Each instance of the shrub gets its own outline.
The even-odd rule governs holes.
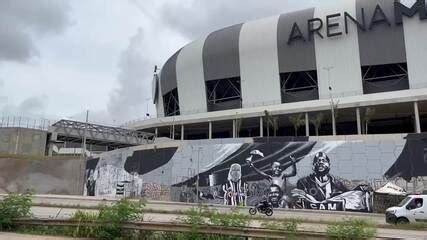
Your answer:
[[[353,219],[351,220],[347,220],[342,222],[338,222],[328,226],[327,232],[328,238],[333,239],[368,239],[376,237],[376,229],[374,224],[371,224],[364,220],[358,219]]]
[[[208,206],[200,205],[196,208],[193,208],[185,212],[186,216],[178,219],[178,222],[186,224],[190,224],[192,227],[192,231],[188,233],[178,233],[175,235],[176,239],[186,239],[195,240],[204,239],[221,240],[244,239],[240,237],[224,236],[206,235],[200,234],[198,230],[200,226],[205,224],[217,226],[232,227],[248,227],[250,224],[250,217],[244,214],[239,213],[239,208],[232,209],[230,214],[226,213],[221,213],[216,210],[212,210],[207,207]]]
[[[17,228],[17,225],[13,224],[13,219],[22,218],[31,216],[32,194],[30,193],[25,193],[23,194],[10,194],[0,201],[0,230],[13,230]]]
[[[279,220],[262,222],[261,225],[263,227],[268,229],[285,231],[288,232],[288,236],[287,239],[291,239],[295,238],[295,235],[298,229],[298,224],[302,221],[298,219],[287,219],[285,220]]]
[[[71,219],[81,222],[90,222],[95,223],[98,225],[90,226],[79,226],[74,229],[73,236],[76,237],[86,237],[109,240],[110,239],[126,239],[131,238],[133,231],[124,229],[122,228],[122,224],[134,221],[143,221],[143,213],[145,202],[141,200],[137,202],[131,201],[127,199],[122,199],[111,205],[101,205],[98,213],[82,212],[84,211],[77,210]]]

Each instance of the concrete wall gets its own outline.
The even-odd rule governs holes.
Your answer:
[[[245,205],[254,205],[264,196],[275,200],[279,207],[294,206],[298,208],[364,211],[373,211],[371,200],[373,191],[381,187],[390,181],[411,191],[420,191],[427,190],[426,180],[427,174],[427,134],[411,134],[409,135],[378,135],[374,137],[355,136],[344,138],[308,138],[297,141],[290,138],[267,138],[185,141],[178,141],[121,149],[101,154],[99,158],[89,160],[86,169],[85,191],[87,195],[102,196],[142,196],[151,199],[191,202],[200,197],[205,201],[212,203],[236,204],[234,196],[240,196]],[[315,159],[327,155],[329,160],[328,170],[315,170]],[[276,173],[271,170],[274,162],[280,163],[282,169]],[[325,182],[325,189],[314,180],[318,178]],[[199,179],[199,191],[196,195],[196,179]],[[407,185],[414,185],[410,190]],[[248,158],[253,164],[249,165]]]
[[[78,160],[24,160],[0,158],[0,193],[23,192],[29,189],[38,194],[56,194],[77,195],[81,195],[83,190],[82,185],[83,183],[84,163]]]
[[[35,155],[44,155],[46,146],[47,138],[47,132],[41,130],[22,128],[0,128],[0,153],[16,154]]]

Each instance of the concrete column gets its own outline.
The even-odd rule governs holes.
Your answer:
[[[175,136],[175,125],[172,125],[172,140],[176,139],[174,138]]]
[[[57,136],[58,136],[57,132],[52,132],[49,140],[48,147],[49,145],[48,150],[48,156],[52,156],[53,152],[54,141],[55,143],[57,140]]]
[[[235,118],[232,122],[232,137],[235,138],[236,138],[236,122]]]
[[[418,102],[414,102],[414,107],[415,123],[415,127],[416,133],[421,133],[421,129],[420,120],[419,113]]]
[[[155,136],[157,139],[158,135],[158,128],[155,128]]]
[[[309,116],[307,112],[305,114],[305,126],[306,136],[309,136]]]
[[[361,125],[361,120],[360,109],[358,106],[356,109],[357,126],[357,134],[360,135],[362,134]]]
[[[260,137],[263,137],[263,117],[260,117]]]
[[[211,121],[207,122],[209,123],[209,134],[208,132],[209,139],[212,139],[212,122]]]
[[[181,125],[181,140],[184,140],[184,125]]]

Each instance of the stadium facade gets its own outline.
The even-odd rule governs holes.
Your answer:
[[[196,139],[234,137],[312,135],[341,135],[387,133],[406,133],[427,131],[427,20],[425,0],[410,1],[368,0],[348,0],[350,1],[323,2],[317,7],[235,25],[216,31],[181,48],[166,61],[160,71],[155,71],[153,83],[153,99],[157,109],[157,117],[133,123],[133,128],[176,139]]]

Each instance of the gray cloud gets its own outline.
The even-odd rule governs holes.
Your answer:
[[[43,96],[33,96],[25,99],[21,102],[19,104],[7,103],[7,97],[3,97],[6,103],[2,105],[0,105],[0,112],[2,115],[9,116],[17,116],[36,117],[40,117],[44,115],[45,107],[45,97]],[[1,95],[0,97],[0,101],[2,99]]]
[[[0,5],[0,61],[15,61],[22,62],[27,60],[34,56],[38,56],[38,52],[34,42],[34,36],[42,36],[52,34],[57,34],[63,31],[70,23],[68,14],[69,10],[68,2],[64,1],[36,0],[38,1],[16,0],[1,0]]]
[[[44,111],[45,103],[44,105],[44,100],[42,96],[39,96],[35,97],[30,97],[21,102],[18,107],[19,112],[25,113],[40,114]]]
[[[129,121],[130,119],[141,118],[145,112],[144,101],[151,96],[150,87],[151,82],[147,80],[152,74],[152,70],[154,63],[143,52],[144,48],[145,34],[142,29],[139,29],[136,35],[130,38],[129,46],[122,52],[119,64],[119,73],[117,78],[119,87],[110,94],[110,98],[107,107],[109,113],[114,122],[120,122]]]
[[[240,0],[230,1],[226,0],[206,1],[193,0],[190,4],[184,4],[180,1],[176,2],[166,2],[159,10],[158,19],[171,28],[176,30],[185,36],[192,40],[198,38],[211,32],[230,25],[275,15],[300,9],[306,8],[315,4],[315,0],[286,1],[280,0],[266,0],[261,2],[258,0]],[[144,6],[140,3],[139,7]]]

